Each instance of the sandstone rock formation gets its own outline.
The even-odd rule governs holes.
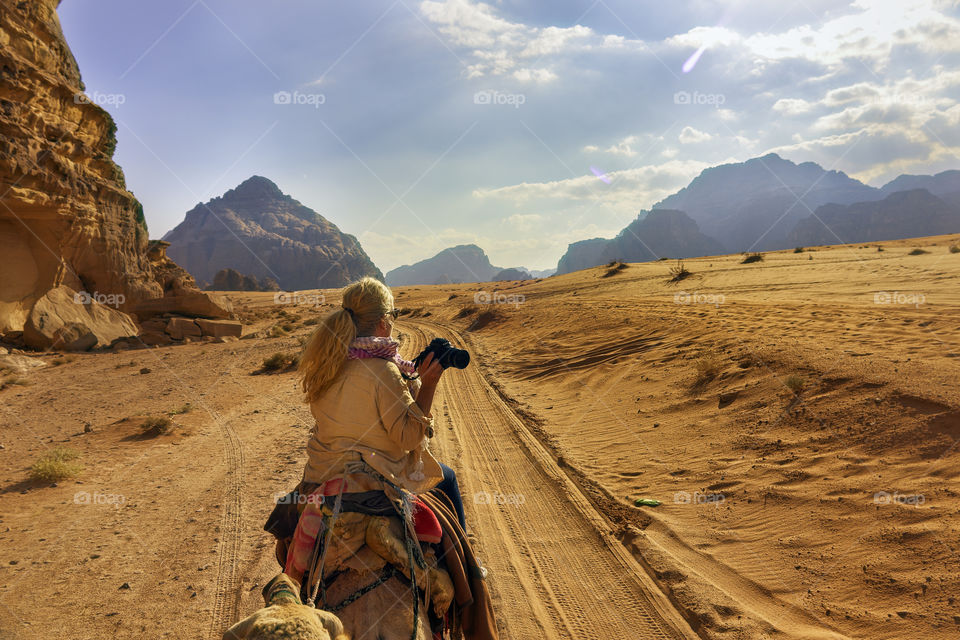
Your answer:
[[[273,278],[267,277],[259,281],[255,276],[245,275],[233,269],[228,268],[226,269],[220,269],[214,277],[212,284],[207,287],[208,290],[217,291],[280,291],[279,285]]]
[[[495,274],[492,279],[494,281],[508,281],[532,279],[533,276],[529,273],[521,268],[506,268]]]
[[[882,200],[844,205],[829,204],[819,207],[814,214],[800,221],[789,236],[789,240],[796,246],[804,246],[879,241],[913,237],[920,237],[960,232],[960,207],[946,202],[925,189],[894,192]]]
[[[484,251],[476,245],[469,244],[447,248],[430,258],[411,265],[404,265],[388,272],[386,276],[386,283],[391,286],[426,284],[444,284],[470,282],[490,282],[501,269],[492,265]]]
[[[702,233],[719,241],[727,253],[791,248],[788,235],[798,221],[806,217],[820,205],[830,203],[848,204],[882,198],[884,194],[879,190],[864,184],[839,171],[829,171],[812,162],[797,164],[772,153],[740,163],[726,164],[706,169],[685,188],[654,205],[653,209],[673,209],[683,211],[697,223]]]
[[[341,232],[335,225],[281,191],[272,181],[260,176],[253,176],[223,195],[197,206],[186,214],[185,220],[163,237],[170,242],[169,255],[199,280],[210,282],[221,269],[228,268],[261,279],[272,278],[285,290],[339,287],[364,276],[383,277],[354,236]]]
[[[60,0],[36,0],[29,2],[4,2],[0,14],[0,257],[0,336],[38,348],[79,348],[107,344],[114,339],[136,333],[136,325],[128,314],[144,301],[160,299],[165,293],[180,296],[199,294],[191,277],[165,257],[162,245],[150,246],[142,206],[126,187],[122,171],[113,161],[116,127],[109,114],[86,97],[77,64],[63,37],[56,11]]]
[[[722,253],[723,247],[715,240],[701,233],[696,223],[682,211],[654,209],[648,212],[643,212],[613,239],[598,238],[572,243],[559,261],[557,273],[562,274],[608,263],[615,260],[630,262],[652,261],[661,258],[684,258]]]

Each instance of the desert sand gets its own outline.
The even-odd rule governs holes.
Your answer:
[[[397,327],[407,357],[437,334],[466,347],[475,357],[468,370],[446,372],[434,410],[439,427],[432,449],[457,470],[505,638],[955,638],[959,636],[960,430],[960,254],[949,252],[959,236],[767,253],[759,263],[743,264],[741,255],[684,260],[690,276],[671,281],[672,261],[600,267],[539,281],[395,288],[402,315]],[[260,530],[277,494],[291,489],[300,477],[311,418],[290,371],[263,372],[262,361],[275,353],[297,354],[314,318],[339,303],[337,291],[317,291],[278,305],[270,293],[228,293],[245,323],[245,339],[222,344],[206,342],[106,353],[26,354],[47,365],[32,368],[0,392],[0,638],[218,637],[225,627],[261,606],[260,588],[278,571],[269,535]],[[80,475],[53,485],[29,481],[30,463],[56,445],[79,451]],[[174,421],[170,433],[145,436],[139,426],[146,417],[167,415]],[[660,506],[634,506],[637,497],[661,500]]]

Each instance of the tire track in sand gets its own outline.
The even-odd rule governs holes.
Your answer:
[[[481,556],[491,572],[490,584],[504,639],[609,637],[614,638],[697,638],[685,620],[620,543],[603,518],[474,366],[462,371],[450,370],[439,388],[435,411],[440,456],[457,470],[468,511],[468,524],[477,532]],[[456,332],[439,325],[420,321],[404,325],[412,327],[412,351],[419,351],[427,342],[424,332],[446,338],[461,348],[464,344]]]
[[[213,640],[219,640],[225,630],[237,620],[240,601],[242,595],[239,588],[238,567],[241,550],[243,505],[242,500],[242,473],[244,458],[242,443],[234,428],[230,424],[231,420],[225,420],[218,415],[216,421],[223,438],[224,454],[226,465],[222,520],[219,534],[216,584],[214,594],[215,600],[212,615],[209,637]]]

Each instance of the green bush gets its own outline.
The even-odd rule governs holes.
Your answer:
[[[79,463],[73,462],[80,456],[79,452],[69,448],[58,446],[47,452],[31,465],[30,474],[32,480],[46,482],[55,482],[73,477],[79,474],[83,467]]]

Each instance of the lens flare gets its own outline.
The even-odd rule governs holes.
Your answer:
[[[693,70],[706,48],[706,45],[702,45],[687,59],[682,68],[682,73],[688,73]]]
[[[602,181],[607,184],[611,184],[611,179],[601,170],[593,166],[590,167],[593,174]]]

